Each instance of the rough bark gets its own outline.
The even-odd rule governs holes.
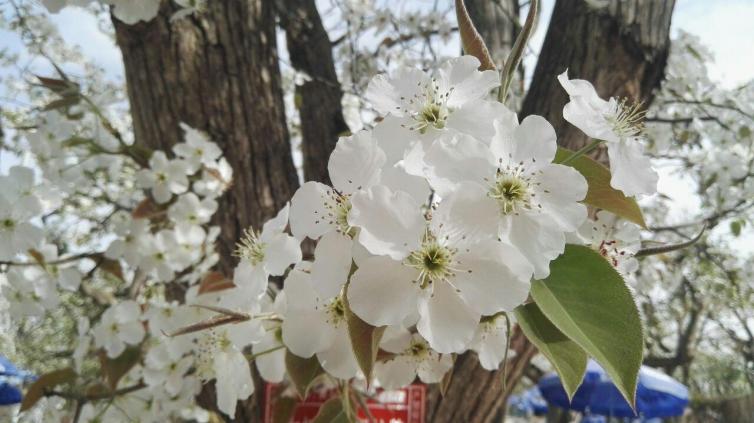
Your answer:
[[[538,114],[547,118],[557,130],[560,145],[574,149],[583,146],[587,139],[580,131],[563,120],[562,110],[568,98],[555,77],[568,68],[570,77],[586,79],[593,82],[599,94],[604,97],[615,96],[625,97],[648,104],[652,98],[652,92],[662,80],[668,52],[670,21],[674,0],[613,0],[607,7],[597,10],[589,9],[583,0],[557,0],[531,84],[520,113],[521,118],[531,114]],[[432,390],[429,395],[428,422],[486,422],[499,421],[504,411],[507,398],[524,375],[537,349],[516,329],[512,338],[512,345],[518,354],[507,362],[507,385],[505,390],[501,383],[502,371],[488,372],[481,368],[473,355],[465,354],[458,358],[450,385],[443,399],[437,390]],[[491,11],[494,2],[467,0],[467,7],[480,32],[489,46],[498,46],[498,40],[491,37],[506,37],[507,31],[491,30],[488,25],[504,26],[504,22],[491,20],[495,16]]]
[[[339,137],[349,130],[343,115],[341,101],[343,94],[337,76],[333,59],[332,46],[319,14],[314,0],[278,0],[278,12],[281,26],[285,29],[287,46],[291,64],[296,70],[305,73],[309,78],[305,83],[296,86],[296,102],[300,118],[302,145],[304,179],[330,183],[327,168],[329,156]]]
[[[298,183],[291,155],[285,119],[276,49],[275,23],[273,5],[265,0],[209,1],[205,12],[171,22],[170,18],[175,8],[172,2],[164,2],[159,15],[151,21],[129,26],[114,19],[117,41],[123,56],[136,142],[151,148],[169,151],[172,145],[182,140],[180,121],[206,132],[219,144],[234,171],[233,185],[222,199],[216,218],[223,232],[217,245],[223,270],[229,271],[233,265],[232,250],[243,229],[251,225],[259,227],[264,220],[273,216],[290,197]]]
[[[272,3],[266,0],[219,0],[207,2],[207,9],[200,14],[171,22],[170,18],[175,11],[173,2],[163,2],[159,15],[151,21],[128,26],[113,18],[117,42],[123,54],[135,138],[137,142],[150,148],[170,151],[171,147],[182,140],[181,122],[206,132],[222,149],[234,172],[233,184],[221,200],[216,220],[222,231],[217,247],[221,260],[221,268],[228,274],[235,263],[231,253],[243,229],[249,226],[257,228],[287,202],[299,183],[292,160],[285,117],[277,57],[275,16]],[[248,401],[238,405],[235,422],[259,421],[262,395],[255,395]],[[197,400],[205,406],[214,407],[214,394],[209,384]],[[257,392],[262,392],[261,385],[257,382]]]

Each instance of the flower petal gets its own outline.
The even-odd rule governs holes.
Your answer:
[[[279,233],[283,232],[286,226],[288,225],[289,211],[290,205],[287,203],[278,213],[275,217],[265,222],[263,226],[260,238],[262,242],[267,242]]]
[[[341,322],[329,347],[323,351],[317,353],[318,360],[327,373],[337,378],[346,380],[355,376],[359,369],[353,350],[345,322]]]
[[[439,383],[445,375],[453,367],[453,361],[451,355],[447,354],[438,355],[436,354],[431,354],[419,363],[417,370],[418,375],[422,382],[427,383]]]
[[[290,215],[290,224],[292,234],[297,238],[302,240],[306,237],[313,239],[317,239],[327,232],[335,229],[335,223],[329,215],[336,206],[334,195],[332,188],[319,182],[310,181],[303,184],[294,194],[291,200]]]
[[[524,257],[513,248],[496,241],[488,241],[470,247],[469,252],[461,251],[455,256],[459,263],[456,275],[452,282],[459,291],[459,294],[472,309],[484,315],[491,315],[501,311],[511,311],[525,301],[528,296],[530,287],[529,278],[533,270]],[[521,267],[530,269],[527,275],[520,275],[506,265],[508,260],[519,263]]]
[[[416,311],[419,287],[415,282],[416,271],[384,256],[366,259],[352,276],[348,290],[348,301],[352,311],[369,324],[376,326],[400,324],[405,317]]]
[[[459,183],[463,181],[470,181],[485,184],[485,179],[494,176],[496,167],[489,146],[467,135],[458,134],[444,136],[434,142],[423,158],[426,165],[425,174],[431,186],[443,197],[454,191]]]
[[[289,266],[296,263],[302,259],[302,254],[300,245],[300,241],[284,233],[279,233],[268,241],[265,249],[264,266],[265,270],[271,275],[276,276],[282,275]]]
[[[657,189],[658,175],[652,167],[649,157],[645,156],[643,152],[643,147],[638,139],[632,139],[634,138],[615,142],[608,143],[608,154],[612,173],[611,186],[622,191],[628,196],[635,196],[643,194],[651,194],[655,193]]]
[[[334,188],[344,194],[351,194],[357,190],[366,189],[378,183],[380,179],[381,169],[387,160],[385,154],[372,137],[371,132],[363,130],[350,137],[341,137],[338,141],[334,150],[330,156],[328,164],[328,172]]]
[[[339,294],[342,288],[347,281],[352,264],[352,255],[353,241],[348,237],[334,231],[324,235],[318,242],[314,253],[315,259],[312,265],[312,269],[311,274],[314,288],[322,298],[332,298]]]
[[[434,283],[432,295],[419,298],[419,306],[420,318],[417,324],[418,331],[427,341],[434,350],[441,353],[451,353],[463,351],[472,339],[481,314],[468,306],[450,284],[444,281]]]
[[[381,387],[387,390],[402,388],[412,383],[416,377],[416,370],[417,363],[412,357],[404,355],[399,355],[386,361],[379,361],[375,364],[374,371],[375,377]]]
[[[424,218],[419,204],[407,193],[400,191],[394,192],[382,185],[377,185],[365,191],[358,192],[351,197],[352,208],[348,218],[350,224],[361,228],[358,237],[359,242],[363,245],[372,253],[378,255],[387,255],[396,260],[400,260],[404,258],[413,250],[417,248],[425,228]]]
[[[470,102],[476,101],[488,96],[491,90],[500,85],[500,79],[497,71],[493,70],[479,71],[480,61],[473,56],[466,55],[460,57],[451,59],[444,63],[439,70],[439,79],[447,85],[446,89],[452,87],[453,89],[448,98],[448,106],[452,108],[458,108]]]

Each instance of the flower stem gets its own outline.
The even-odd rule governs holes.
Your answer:
[[[603,142],[600,140],[593,140],[593,141],[575,152],[571,155],[558,163],[564,165],[571,163],[576,159],[590,152],[600,145]]]
[[[247,359],[250,361],[253,361],[260,356],[268,354],[279,350],[286,347],[283,345],[279,345],[281,346],[274,347],[257,353],[251,354],[245,354]]]

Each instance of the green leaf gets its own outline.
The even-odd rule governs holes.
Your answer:
[[[569,338],[550,322],[534,302],[517,307],[514,312],[519,325],[527,337],[552,364],[560,378],[570,400],[582,382],[586,370],[587,360],[586,352],[577,344]]]
[[[387,326],[375,327],[365,322],[352,312],[347,301],[347,291],[348,287],[346,285],[346,293],[342,296],[345,303],[345,314],[349,335],[356,360],[365,376],[368,384],[370,383],[373,369],[379,349],[379,344]]]
[[[77,104],[80,102],[80,98],[76,95],[71,95],[58,99],[54,100],[45,105],[42,110],[46,111],[55,110],[63,108],[67,108]]]
[[[464,0],[455,0],[455,7],[462,47],[465,54],[471,55],[477,58],[481,64],[479,68],[480,71],[496,69],[496,67],[487,47],[483,39],[477,30],[472,21],[464,4]]]
[[[141,350],[137,347],[132,347],[126,349],[121,355],[115,358],[109,358],[104,352],[100,352],[99,358],[104,377],[110,390],[115,390],[121,378],[131,370],[139,361],[141,357]]]
[[[293,416],[296,406],[298,402],[295,398],[287,397],[280,397],[275,400],[273,408],[272,417],[272,423],[289,423]]]
[[[349,420],[343,407],[342,401],[339,397],[335,397],[324,403],[319,410],[312,423],[348,423]]]
[[[730,223],[730,228],[733,235],[737,237],[741,235],[742,229],[745,225],[746,221],[742,220],[735,220]]]
[[[316,355],[309,358],[302,358],[286,350],[285,361],[287,371],[297,391],[302,398],[306,397],[311,384],[316,378],[324,372],[317,359]]]
[[[644,217],[638,204],[634,198],[625,196],[621,191],[610,186],[611,174],[607,167],[586,156],[581,156],[567,164],[581,173],[585,178],[588,184],[588,189],[586,197],[583,202],[588,205],[603,209],[646,228]],[[558,147],[555,162],[559,163],[574,153],[570,150]]]
[[[750,137],[752,133],[751,129],[747,126],[741,126],[738,131],[739,138],[744,139],[745,139]]]
[[[509,88],[513,80],[514,74],[520,63],[524,54],[527,45],[532,35],[535,28],[538,15],[539,4],[539,0],[531,0],[529,3],[529,9],[526,20],[513,45],[510,53],[504,65],[501,76],[501,87],[498,96],[498,101],[505,102]]]
[[[619,273],[601,255],[587,247],[567,244],[564,254],[550,263],[550,277],[532,283],[531,295],[543,313],[558,329],[581,347],[601,365],[630,404],[634,404],[639,369],[643,358],[643,327],[634,298]]]
[[[28,410],[36,404],[42,397],[47,389],[57,385],[73,381],[76,377],[76,372],[71,368],[64,368],[41,375],[28,389],[22,401],[20,409],[21,412]]]

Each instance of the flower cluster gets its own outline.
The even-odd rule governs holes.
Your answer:
[[[436,382],[450,367],[450,354],[474,349],[484,357],[485,367],[496,369],[505,352],[505,327],[500,316],[527,301],[530,278],[548,276],[549,262],[563,252],[567,233],[576,232],[588,216],[583,201],[587,187],[584,177],[572,168],[554,163],[557,139],[553,128],[545,119],[534,115],[521,121],[501,104],[486,98],[499,83],[496,71],[478,72],[479,61],[469,55],[448,61],[433,75],[410,68],[400,68],[391,74],[376,76],[368,87],[368,99],[383,116],[374,128],[340,139],[327,165],[332,186],[308,181],[292,197],[290,209],[290,232],[299,242],[306,238],[318,241],[312,262],[298,262],[286,278],[283,286],[287,307],[282,326],[282,341],[292,353],[305,357],[317,356],[325,371],[338,378],[352,378],[358,370],[346,329],[347,311],[373,326],[388,326],[381,348],[395,355],[377,367],[377,381],[386,387],[409,384],[416,373],[427,382]],[[269,257],[266,250],[261,256],[288,264],[294,256],[281,251]],[[254,249],[248,248],[242,264],[255,261]]]
[[[234,253],[240,259],[230,279],[212,269],[219,260],[213,245],[220,231],[211,224],[221,194],[229,187],[232,172],[219,147],[204,134],[183,124],[184,142],[175,145],[172,152],[142,152],[111,130],[93,137],[89,112],[73,124],[54,112],[46,113],[26,137],[35,154],[44,180],[54,180],[63,196],[54,200],[64,204],[85,194],[98,193],[109,201],[102,252],[61,255],[32,220],[42,212],[44,184],[36,185],[31,168],[13,168],[8,175],[14,183],[0,184],[0,200],[17,205],[3,221],[4,253],[9,265],[3,291],[15,318],[46,315],[58,304],[61,291],[99,290],[98,313],[79,319],[73,357],[77,371],[86,372],[89,353],[99,351],[111,361],[137,350],[139,361],[122,379],[140,387],[116,408],[84,408],[81,415],[100,414],[115,421],[142,416],[168,416],[189,409],[203,382],[216,380],[218,409],[233,417],[237,403],[255,392],[249,363],[253,361],[264,379],[275,384],[286,380],[286,354],[315,360],[334,379],[364,378],[348,330],[354,319],[385,330],[373,376],[377,385],[388,388],[404,387],[417,377],[427,383],[438,383],[453,365],[453,355],[475,350],[484,369],[495,370],[507,354],[512,311],[528,299],[531,278],[547,278],[551,262],[564,251],[566,241],[590,244],[623,272],[633,272],[638,233],[604,212],[594,221],[587,219],[585,178],[574,168],[555,162],[557,146],[554,128],[540,115],[520,119],[499,102],[488,99],[500,82],[495,71],[479,71],[477,58],[465,56],[445,62],[434,74],[402,67],[373,79],[367,91],[369,100],[381,115],[374,127],[340,138],[328,162],[330,185],[312,181],[304,183],[277,215],[258,228],[247,228]],[[113,186],[88,183],[87,173],[106,173]],[[117,277],[127,290],[115,292],[101,281]],[[303,242],[316,242],[312,258],[304,259]],[[178,287],[183,291],[177,296],[167,291]],[[29,255],[34,261],[12,261]]]

